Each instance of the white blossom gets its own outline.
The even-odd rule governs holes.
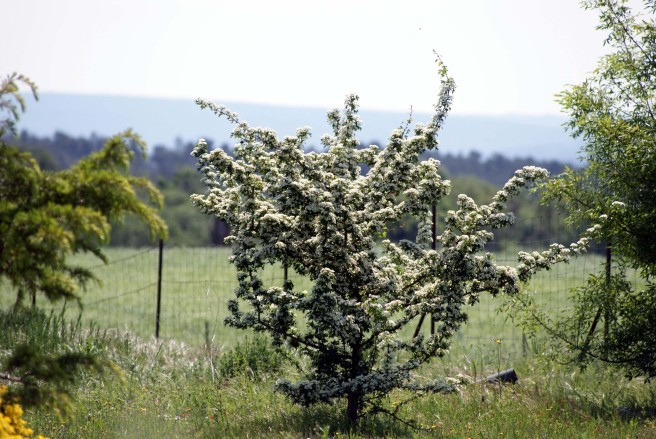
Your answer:
[[[450,107],[454,82],[445,76],[434,116],[427,124],[393,131],[387,146],[358,149],[357,133],[360,128],[356,95],[347,97],[343,112],[333,111],[327,116],[334,132],[320,137],[325,153],[304,151],[311,132],[307,126],[280,140],[274,130],[253,127],[222,106],[199,100],[199,105],[233,122],[234,158],[220,149],[209,152],[207,142],[200,138],[193,152],[208,192],[190,197],[199,210],[227,221],[231,225],[232,263],[236,266],[239,283],[235,299],[229,302],[228,325],[270,332],[275,343],[288,342],[310,359],[312,367],[306,379],[296,383],[280,380],[277,387],[299,403],[307,404],[343,397],[352,392],[381,395],[395,388],[423,388],[412,380],[412,372],[427,361],[448,351],[451,338],[467,319],[465,305],[475,304],[482,292],[514,294],[535,273],[587,249],[587,236],[569,247],[555,245],[542,252],[519,252],[517,267],[498,265],[484,247],[495,237],[491,229],[511,226],[516,218],[505,210],[506,203],[532,182],[548,177],[545,169],[529,166],[517,171],[488,204],[480,205],[464,193],[458,196],[457,209],[448,212],[440,234],[433,239],[432,207],[450,192],[451,184],[439,176],[439,160],[420,160],[424,151],[437,148],[437,136]],[[309,279],[313,285],[306,291],[297,291],[288,279],[283,285],[265,287],[261,268],[275,264]],[[414,242],[377,242],[393,225],[409,215],[419,219],[418,235]],[[432,335],[409,338],[404,328],[415,323],[421,315],[435,315],[438,330]]]

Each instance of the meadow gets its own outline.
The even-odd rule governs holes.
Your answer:
[[[391,410],[401,406],[397,415],[409,424],[384,414],[367,415],[356,429],[351,429],[343,417],[344,406],[340,403],[303,408],[294,405],[272,389],[278,376],[298,377],[299,372],[290,359],[272,350],[264,337],[223,326],[222,319],[228,314],[225,303],[235,288],[235,272],[228,262],[229,250],[213,248],[166,248],[163,257],[160,340],[154,340],[158,261],[157,249],[108,249],[109,265],[83,256],[78,263],[93,268],[103,282],[82,293],[83,309],[74,304],[49,304],[37,296],[37,312],[27,311],[21,324],[12,328],[2,327],[8,319],[0,318],[0,340],[3,346],[11,346],[19,339],[31,339],[49,349],[89,349],[115,363],[121,372],[117,375],[83,375],[76,392],[77,402],[72,418],[64,420],[38,410],[29,410],[25,417],[36,432],[52,438],[131,438],[152,437],[191,438],[256,437],[448,437],[453,438],[476,437],[655,437],[654,408],[656,401],[656,386],[641,380],[626,380],[619,371],[597,364],[584,371],[551,361],[541,338],[528,338],[498,309],[504,299],[485,297],[470,310],[470,320],[455,337],[451,353],[420,370],[423,376],[445,377],[458,385],[455,393],[427,395],[415,400],[405,392],[393,392],[386,401]],[[525,286],[555,313],[566,311],[569,289],[581,283],[603,260],[602,256],[588,255],[544,273]],[[476,384],[480,378],[512,366],[520,377],[517,385]],[[272,286],[282,282],[282,269],[270,266],[265,274]],[[2,308],[7,310],[14,298],[3,284]],[[307,280],[292,276],[298,289],[311,287]],[[497,260],[513,264],[510,253],[502,253]]]
[[[171,340],[197,347],[210,343],[227,348],[231,347],[250,333],[225,326],[222,321],[228,314],[226,303],[233,295],[237,285],[235,268],[229,263],[230,250],[226,248],[165,247],[163,254],[159,335],[161,340]],[[99,277],[100,283],[91,283],[86,290],[80,292],[81,303],[49,303],[42,297],[37,297],[37,307],[47,312],[63,313],[70,320],[80,320],[82,326],[117,333],[126,332],[144,339],[154,338],[156,325],[158,274],[158,248],[107,248],[108,265],[90,255],[75,255],[74,263],[92,270]],[[492,351],[496,353],[496,339],[504,340],[504,357],[509,358],[525,353],[529,342],[518,327],[499,309],[505,299],[483,294],[480,302],[468,309],[469,321],[455,337],[450,355],[483,356]],[[560,264],[549,271],[541,273],[524,287],[552,314],[567,311],[570,289],[583,284],[586,276],[603,264],[603,256],[590,254],[573,260],[568,264]],[[270,266],[265,268],[263,277],[269,286],[283,285],[283,271],[281,267]],[[0,308],[6,309],[11,306],[15,297],[8,289],[8,285],[1,284]],[[517,248],[498,253],[496,257],[501,264],[515,265]],[[297,290],[311,289],[311,282],[290,271],[289,275]],[[421,330],[429,331],[429,322],[425,321]],[[414,327],[408,329],[408,336],[413,331]]]
[[[285,356],[273,352],[264,338],[248,337],[226,350],[212,345],[201,348],[193,348],[174,341],[145,340],[126,334],[111,334],[84,329],[80,324],[35,312],[29,312],[11,319],[0,316],[0,343],[9,347],[19,339],[28,339],[47,350],[68,349],[91,351],[117,365],[120,373],[103,375],[83,374],[75,391],[76,404],[71,417],[62,420],[47,412],[28,410],[24,418],[35,431],[51,438],[142,438],[148,437],[185,438],[337,438],[341,437],[358,438],[563,438],[650,438],[656,435],[654,418],[655,386],[642,380],[627,380],[620,372],[597,364],[584,371],[549,361],[536,355],[526,355],[514,365],[519,377],[519,383],[503,385],[476,383],[475,377],[483,371],[495,371],[499,366],[495,358],[465,359],[457,365],[450,361],[438,360],[422,370],[422,374],[445,377],[458,385],[455,392],[444,394],[428,394],[416,399],[406,392],[392,392],[385,402],[389,411],[400,407],[397,419],[384,414],[369,414],[362,419],[357,428],[350,428],[343,415],[344,403],[322,404],[306,408],[294,405],[272,388],[278,375],[294,376],[298,374]],[[9,320],[18,320],[18,326],[6,327]]]

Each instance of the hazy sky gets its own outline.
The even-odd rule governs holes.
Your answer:
[[[576,0],[317,0],[56,0],[0,0],[3,34],[0,76],[17,70],[37,82],[42,92],[55,92],[193,98],[332,108],[341,104],[347,92],[360,94],[362,108],[402,111],[430,111],[439,83],[434,63],[433,49],[441,54],[457,84],[453,114],[556,114],[560,110],[553,97],[568,84],[578,83],[595,68],[597,59],[604,51],[602,43],[605,34],[595,30],[597,19],[595,11],[583,11]]]

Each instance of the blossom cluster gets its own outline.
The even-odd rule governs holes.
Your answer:
[[[445,76],[434,116],[427,124],[393,131],[385,148],[361,147],[356,135],[360,127],[357,96],[347,96],[342,113],[334,111],[327,114],[334,133],[320,138],[325,152],[306,152],[305,146],[311,134],[307,126],[282,139],[271,129],[251,127],[225,108],[202,100],[198,103],[234,123],[234,158],[220,149],[211,151],[201,138],[193,152],[208,191],[192,196],[192,201],[203,212],[227,221],[231,227],[232,261],[237,268],[239,285],[226,322],[232,326],[270,332],[275,343],[288,343],[310,358],[312,367],[305,379],[297,383],[281,380],[278,388],[300,403],[306,404],[354,395],[363,402],[366,395],[383,395],[395,388],[420,389],[410,373],[425,362],[448,351],[451,337],[467,319],[466,306],[477,303],[482,292],[515,294],[521,283],[538,271],[563,260],[585,247],[583,241],[567,249],[555,246],[540,254],[520,254],[518,267],[499,266],[485,247],[494,237],[492,230],[512,225],[515,217],[505,210],[508,201],[528,185],[549,175],[545,169],[529,166],[518,171],[487,205],[478,205],[467,195],[458,196],[458,209],[448,212],[441,234],[433,238],[432,208],[451,191],[450,181],[441,179],[439,160],[420,160],[423,151],[438,148],[437,136],[450,107],[454,83]],[[420,219],[416,242],[380,240],[391,226],[409,215]],[[427,314],[437,323],[435,333],[408,338],[401,330]],[[267,286],[261,275],[263,266],[276,263],[286,272],[283,285]],[[288,269],[313,281],[310,290],[298,290],[287,277]],[[441,383],[431,383],[426,389],[444,388]]]

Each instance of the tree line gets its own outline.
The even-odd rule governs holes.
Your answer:
[[[229,230],[226,224],[198,212],[190,206],[189,195],[203,190],[196,168],[196,162],[190,154],[195,146],[194,142],[176,139],[172,145],[155,145],[145,157],[136,154],[130,169],[130,173],[150,179],[163,194],[165,204],[160,214],[169,227],[169,236],[167,244],[185,246],[208,246],[221,245]],[[511,178],[516,170],[526,165],[535,165],[548,170],[552,176],[562,173],[566,167],[566,163],[556,160],[534,160],[529,156],[522,158],[509,158],[497,153],[487,157],[476,151],[465,154],[444,153],[429,151],[423,154],[422,159],[434,158],[441,162],[443,175],[452,180],[454,189],[451,196],[438,208],[445,213],[455,207],[458,193],[467,193],[478,202],[487,202],[505,181]],[[86,137],[75,137],[62,132],[56,132],[50,136],[39,136],[23,130],[14,144],[33,155],[43,170],[57,171],[68,168],[90,154],[101,149],[107,139],[94,134]],[[519,223],[516,227],[498,232],[497,241],[538,242],[563,233],[573,237],[575,233],[562,230],[570,229],[555,219],[561,216],[554,207],[540,205],[538,195],[529,193],[511,201],[509,207],[514,213],[532,221]],[[147,246],[152,244],[147,228],[144,224],[136,219],[128,217],[120,223],[114,224],[110,244],[114,246]],[[387,231],[387,237],[396,241],[403,239],[415,240],[418,222],[408,219]],[[226,141],[219,145],[228,155],[234,156],[234,147]],[[218,144],[208,139],[208,149],[214,149]]]

